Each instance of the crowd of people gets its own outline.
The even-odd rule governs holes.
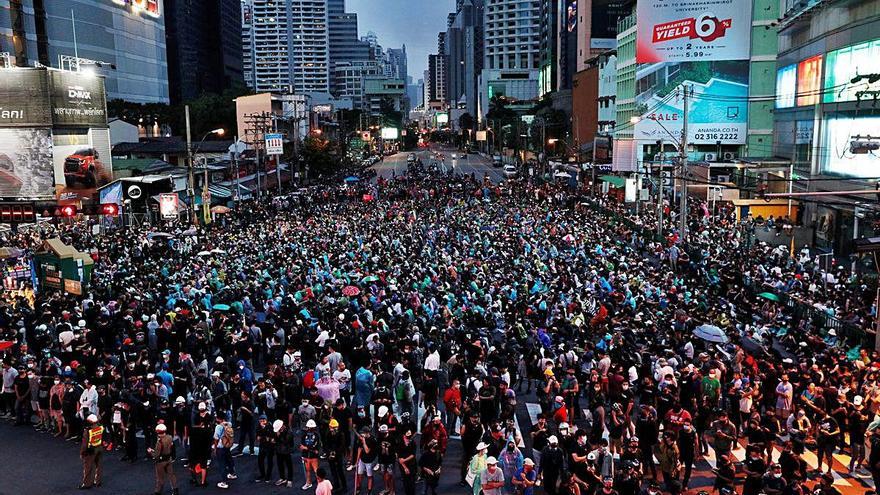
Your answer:
[[[218,227],[195,234],[117,231],[97,235],[84,223],[44,227],[6,236],[6,245],[33,250],[43,238],[56,236],[94,257],[96,272],[84,296],[41,290],[34,302],[22,297],[0,306],[1,338],[13,344],[3,352],[3,414],[10,421],[81,443],[84,490],[101,484],[104,452],[120,450],[123,462],[149,458],[156,463],[156,494],[169,482],[176,494],[175,465],[186,465],[193,485],[257,482],[331,493],[415,494],[420,483],[425,494],[435,495],[443,473],[452,473],[466,493],[493,495],[679,494],[692,486],[691,472],[699,459],[711,455],[715,462],[714,489],[721,493],[802,495],[814,489],[833,495],[832,453],[848,453],[850,471],[868,470],[880,482],[880,448],[865,449],[880,438],[880,368],[877,354],[829,331],[824,318],[808,317],[777,301],[791,298],[857,327],[871,324],[874,287],[842,267],[823,268],[806,248],[796,254],[747,239],[750,234],[724,207],[713,214],[700,205],[690,212],[688,244],[682,246],[670,211],[662,240],[653,238],[657,219],[649,212],[636,217],[618,203],[553,184],[513,180],[501,185],[479,178],[423,170],[417,163],[401,178],[313,186],[292,195],[245,203]],[[533,396],[542,409],[535,424],[518,431],[521,402]],[[256,480],[237,480],[236,464],[242,455],[255,456],[260,470]],[[445,455],[452,441],[460,443],[460,461],[451,466]],[[707,325],[721,330],[716,343],[694,333]],[[808,449],[818,457],[817,473],[803,459]]]

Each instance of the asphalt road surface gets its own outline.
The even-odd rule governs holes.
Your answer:
[[[504,180],[503,169],[492,167],[492,160],[479,155],[472,153],[463,158],[452,159],[452,154],[461,155],[456,149],[435,147],[430,150],[422,150],[414,153],[426,167],[435,162],[442,170],[447,171],[451,168],[457,174],[474,174],[479,180],[487,174],[494,184]],[[388,179],[394,176],[400,176],[405,174],[407,169],[407,160],[411,152],[403,152],[387,157],[373,166],[379,176]],[[445,155],[445,161],[439,162],[433,159],[432,155],[439,152]]]
[[[3,475],[0,484],[0,495],[27,494],[75,494],[84,493],[76,489],[80,481],[81,465],[78,456],[78,444],[63,441],[35,431],[28,427],[14,427],[5,421],[0,423],[0,457],[3,461]],[[304,480],[298,457],[294,457],[296,476],[292,488],[282,488],[269,484],[252,482],[258,473],[256,456],[244,456],[235,458],[238,479],[230,482],[230,488],[225,490],[215,487],[219,478],[216,470],[209,470],[209,487],[204,489],[191,487],[187,470],[177,461],[175,470],[180,482],[181,493],[197,493],[212,494],[225,493],[282,494],[300,493],[312,495],[315,488],[305,491],[300,490]],[[119,462],[120,453],[114,452],[104,456],[104,482],[102,487],[93,489],[88,493],[141,495],[152,494],[154,483],[153,464],[145,459],[133,464]],[[461,444],[457,436],[450,439],[438,493],[468,495],[471,489],[459,487],[458,469],[461,457]],[[844,495],[860,495],[873,488],[869,475],[864,471],[851,476],[845,468],[850,458],[843,454],[835,454],[835,486]],[[520,396],[516,417],[519,428],[525,438],[525,444],[521,446],[526,457],[532,457],[527,433],[541,410],[533,394]],[[710,451],[709,455],[697,461],[687,493],[693,495],[702,490],[710,491],[714,478],[711,470],[715,464],[714,454]],[[812,470],[816,468],[816,456],[807,451],[804,458]],[[744,460],[745,452],[741,444],[734,454],[738,461]],[[373,493],[378,494],[384,487],[377,475]],[[348,472],[350,489],[353,482],[353,472]],[[423,485],[418,484],[417,495],[422,493]],[[397,494],[403,494],[402,486],[398,485]]]

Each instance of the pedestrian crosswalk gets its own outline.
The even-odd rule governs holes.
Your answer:
[[[853,473],[848,473],[848,468],[851,457],[845,454],[834,454],[833,458],[835,462],[832,473],[834,477],[833,486],[841,488],[849,488],[871,490],[875,488],[870,475],[866,471]],[[714,450],[709,446],[707,455],[698,462],[696,468],[713,469],[717,468],[717,458]],[[535,424],[542,407],[536,403],[526,402],[525,407],[531,424]],[[745,443],[741,440],[732,452],[735,462],[742,463],[746,456]],[[811,470],[816,470],[818,466],[818,458],[813,452],[807,451],[801,456]],[[777,461],[782,451],[778,448],[774,448],[772,460]],[[588,410],[584,409],[584,417],[588,416]],[[704,466],[700,466],[700,462],[704,462]],[[658,462],[655,457],[654,462]]]

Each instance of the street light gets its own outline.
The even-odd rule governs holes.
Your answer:
[[[194,169],[193,156],[198,153],[201,146],[209,135],[223,136],[225,133],[225,129],[219,128],[206,132],[193,151],[192,146],[188,146],[188,189],[190,201],[190,205],[192,209],[192,221],[194,225],[198,225],[197,212],[195,201],[194,180]],[[207,190],[207,166],[205,169],[205,187]],[[186,109],[187,125],[189,122],[189,118],[188,105]]]

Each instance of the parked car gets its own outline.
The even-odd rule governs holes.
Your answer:
[[[92,188],[96,186],[98,179],[103,174],[103,166],[99,159],[99,153],[93,148],[83,148],[68,156],[64,162],[64,168],[65,180],[67,187],[73,187],[78,183],[87,188]]]
[[[506,178],[513,178],[517,177],[518,173],[518,169],[515,165],[509,164],[504,166],[504,170],[503,172]]]
[[[503,166],[503,162],[501,156],[497,155],[496,154],[493,158],[492,166],[495,168],[500,168]]]

